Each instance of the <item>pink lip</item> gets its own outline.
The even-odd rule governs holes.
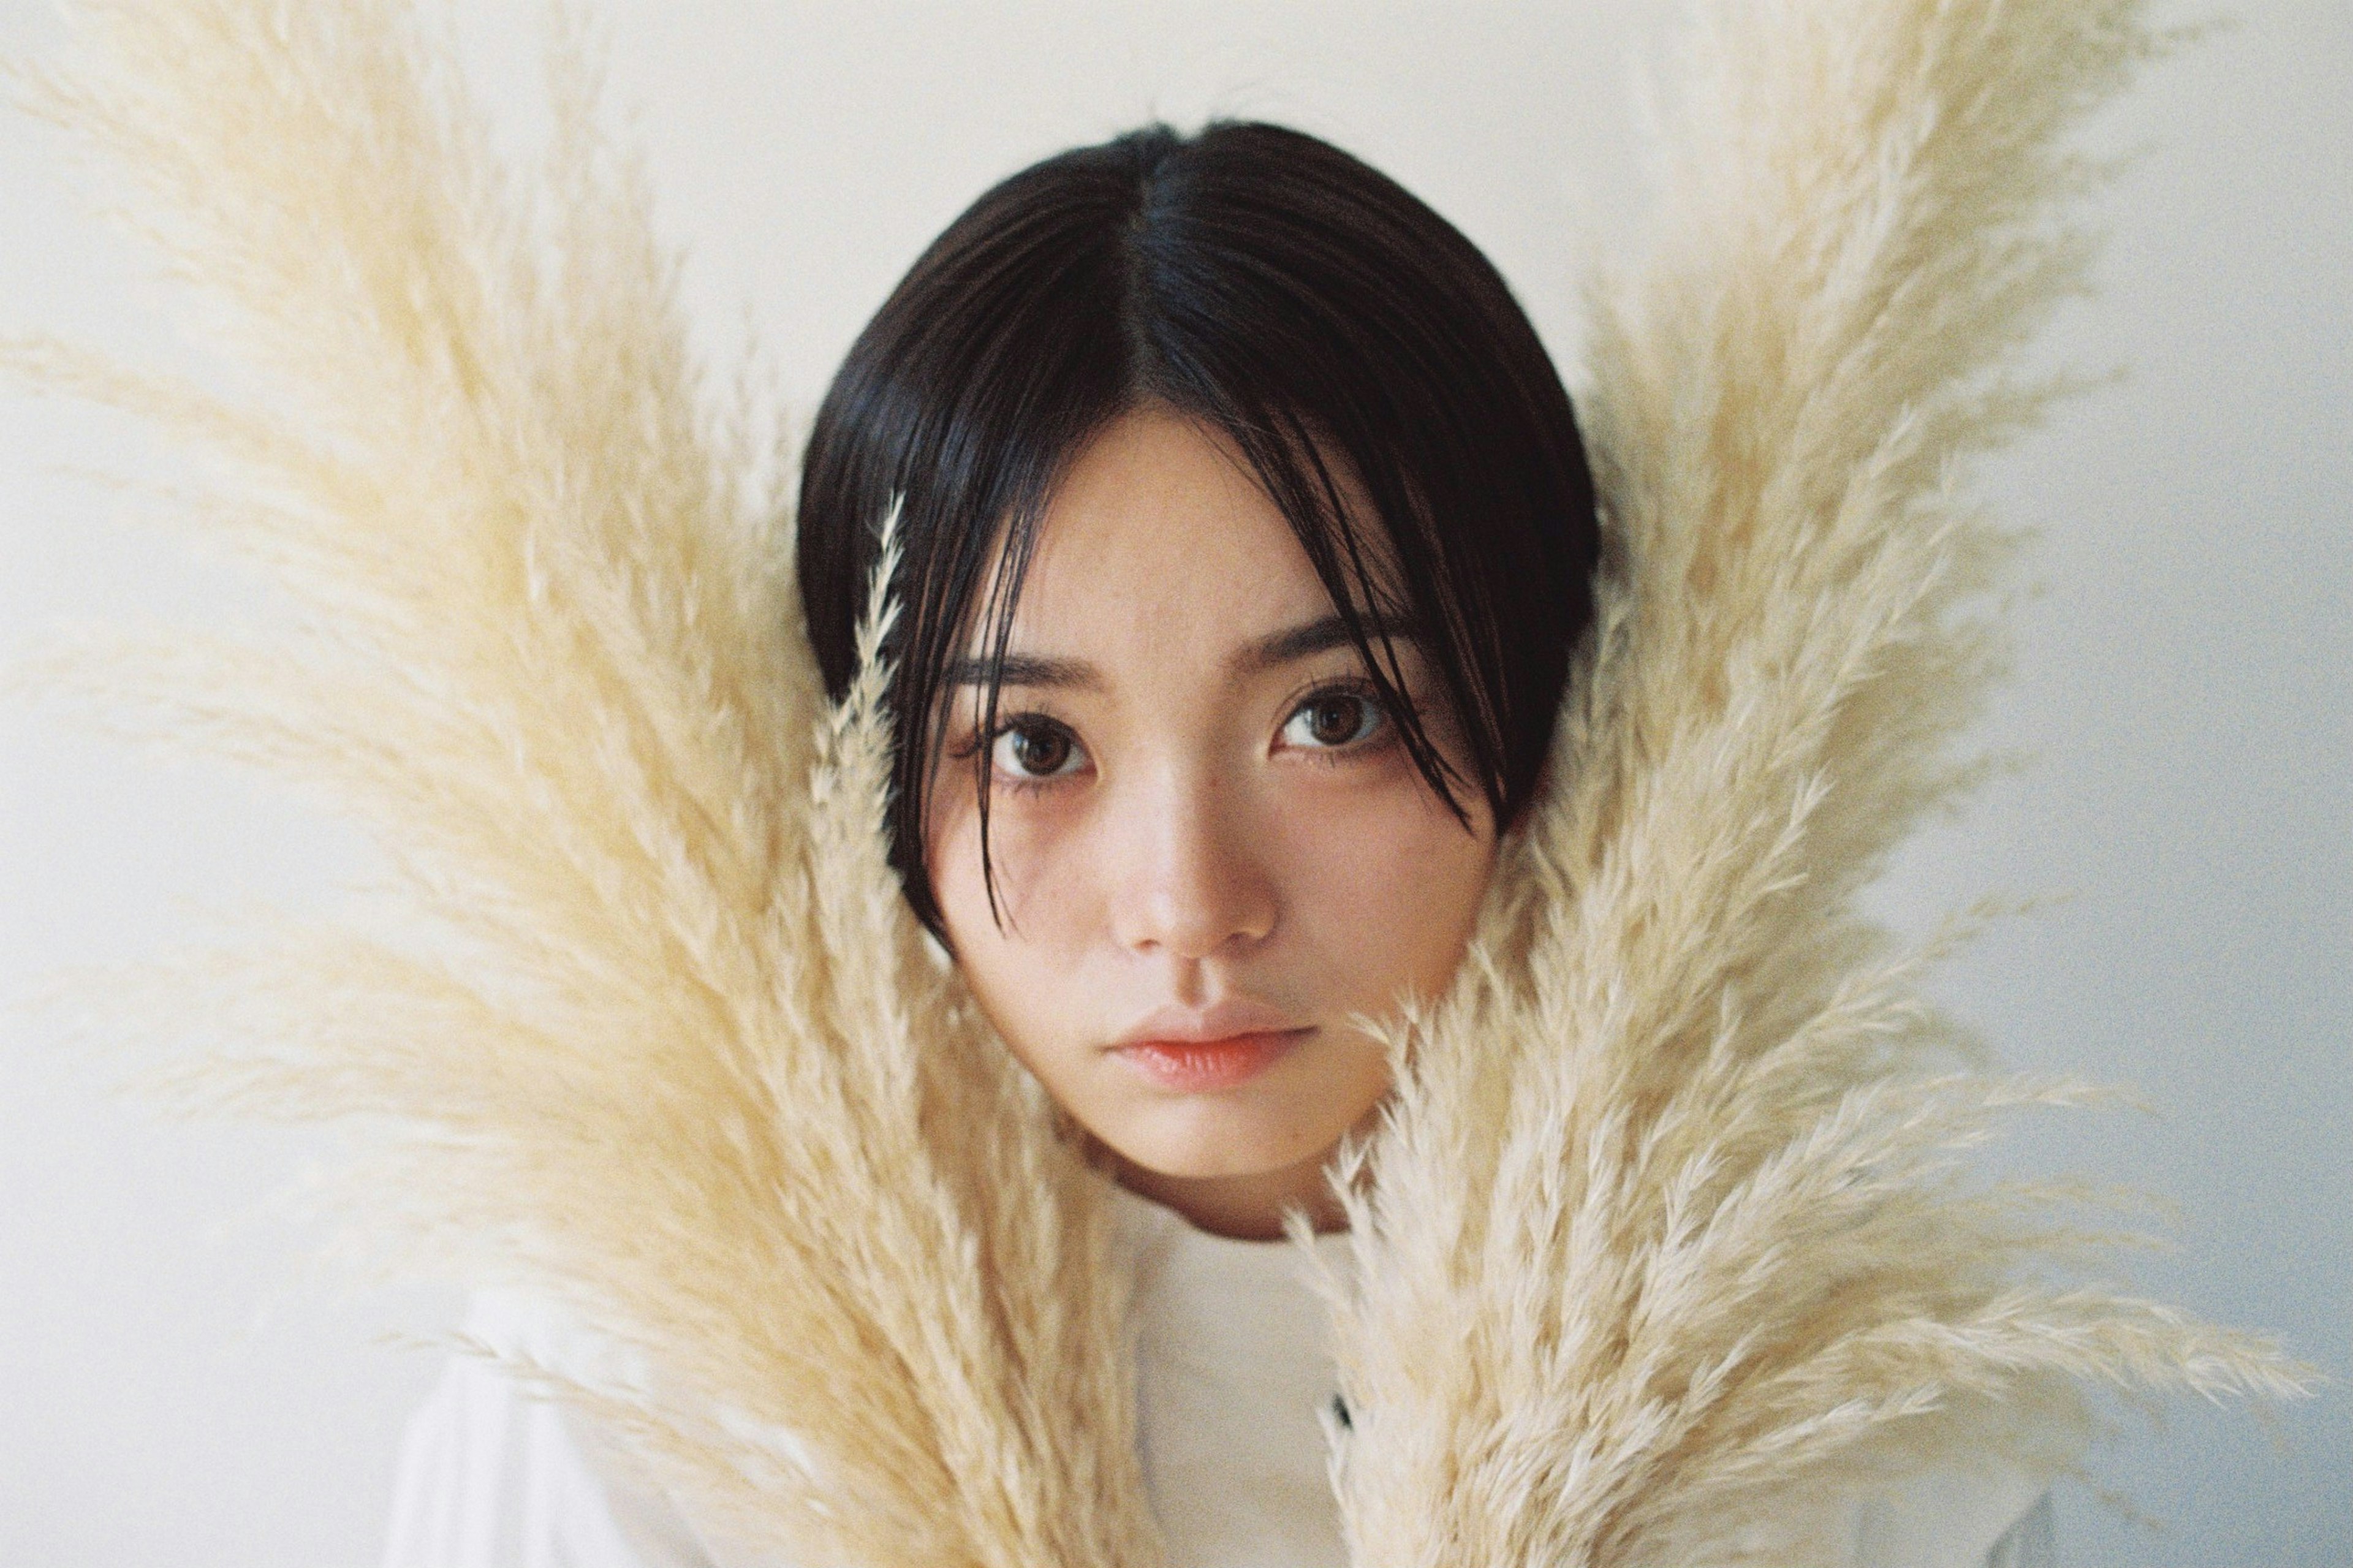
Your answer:
[[[1229,999],[1204,1008],[1164,1007],[1142,1020],[1113,1044],[1111,1050],[1159,1087],[1181,1092],[1204,1092],[1234,1087],[1256,1076],[1313,1033],[1313,1026],[1301,1026],[1277,1009],[1244,999]]]

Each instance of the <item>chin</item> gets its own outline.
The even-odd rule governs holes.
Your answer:
[[[1305,1134],[1268,1108],[1240,1106],[1203,1097],[1194,1102],[1162,1108],[1123,1131],[1121,1137],[1098,1136],[1129,1163],[1165,1177],[1182,1180],[1240,1179],[1268,1175],[1320,1157],[1337,1142],[1345,1127],[1333,1127],[1325,1136],[1320,1129]]]

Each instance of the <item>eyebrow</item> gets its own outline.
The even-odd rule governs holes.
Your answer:
[[[1230,656],[1228,666],[1238,675],[1254,674],[1339,647],[1354,646],[1345,621],[1336,614],[1253,640]],[[1002,660],[1001,679],[1003,685],[1050,689],[1100,689],[1104,684],[1100,671],[1089,662],[1074,658],[1008,653]],[[1359,618],[1366,641],[1413,641],[1419,636],[1412,622],[1401,616],[1371,616]],[[952,687],[986,686],[990,679],[990,660],[969,658],[952,661],[944,672],[944,684]]]
[[[1006,686],[1093,689],[1102,687],[1101,676],[1092,665],[1078,659],[1007,653],[1001,661],[1000,680]],[[949,663],[943,682],[949,687],[987,686],[990,680],[991,663],[987,658],[965,658]]]
[[[1252,674],[1338,647],[1355,646],[1345,622],[1336,613],[1314,622],[1261,638],[1245,646],[1229,662],[1237,673]],[[1358,618],[1366,642],[1412,641],[1417,636],[1411,622],[1398,616],[1370,616]]]

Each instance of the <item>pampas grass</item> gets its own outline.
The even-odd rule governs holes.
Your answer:
[[[439,41],[399,4],[187,3],[74,6],[80,58],[37,80],[34,103],[109,153],[137,182],[147,234],[215,308],[208,329],[269,390],[235,406],[40,342],[10,345],[16,368],[142,414],[225,465],[206,513],[278,576],[294,609],[285,625],[238,642],[185,635],[83,649],[36,674],[95,687],[115,712],[315,783],[372,828],[396,870],[406,921],[301,931],[253,952],[191,957],[142,986],[159,1026],[203,1016],[226,1043],[185,1081],[214,1104],[373,1121],[386,1136],[355,1188],[427,1258],[558,1299],[660,1373],[651,1388],[574,1390],[634,1435],[655,1468],[746,1544],[805,1560],[978,1565],[1155,1561],[1134,1451],[1122,1276],[1107,1263],[1110,1209],[1042,1104],[921,947],[876,837],[888,740],[870,680],[831,714],[799,625],[779,455],[744,410],[705,396],[635,170],[597,138],[592,71],[574,41],[554,52],[554,133],[546,166],[522,179],[499,169]]]
[[[635,167],[599,139],[594,69],[571,34],[552,53],[555,132],[543,167],[502,169],[438,39],[396,0],[77,0],[78,58],[35,80],[31,101],[121,163],[157,252],[210,301],[206,327],[262,390],[232,402],[34,340],[0,349],[19,374],[139,414],[216,461],[196,520],[275,574],[291,613],[250,637],[126,637],[63,653],[19,679],[94,691],[119,720],[308,779],[373,829],[393,868],[397,919],[286,931],[245,952],[189,955],[124,988],[159,1024],[202,1016],[222,1043],[179,1082],[209,1105],[364,1121],[382,1135],[354,1197],[421,1262],[557,1299],[658,1374],[631,1384],[553,1381],[626,1434],[660,1478],[754,1551],[870,1565],[1149,1565],[1160,1556],[1136,1462],[1125,1292],[1105,1191],[911,921],[884,857],[886,572],[877,577],[857,688],[829,711],[797,616],[781,453],[754,395],[722,395],[698,375]],[[1353,1429],[1333,1432],[1335,1487],[1358,1564],[1806,1561],[1810,1500],[1968,1445],[2061,1464],[2084,1384],[2286,1393],[2301,1375],[2266,1345],[2047,1272],[2089,1247],[2038,1190],[1972,1183],[1966,1154],[2010,1109],[2095,1098],[2077,1084],[1979,1076],[1919,980],[1951,932],[1900,952],[1854,902],[1902,836],[1991,765],[1949,752],[2003,658],[1990,599],[2015,540],[1968,500],[1965,465],[2031,422],[2053,388],[2010,379],[2011,354],[2085,265],[2064,201],[2084,180],[2060,139],[2154,47],[2135,0],[1709,0],[1697,28],[1654,249],[1598,290],[1588,415],[1612,536],[1597,623],[1561,723],[1550,794],[1514,841],[1459,982],[1394,1031],[1398,1096],[1344,1176],[1357,1273],[1330,1282]]]
[[[1841,1489],[1956,1453],[2047,1470],[2065,1463],[2084,1385],[2288,1394],[2302,1375],[2268,1345],[2128,1297],[2052,1281],[2044,1265],[2085,1250],[2043,1191],[1971,1183],[1964,1157],[2010,1109],[2099,1098],[2079,1084],[1973,1073],[1967,1034],[1919,990],[1923,969],[1989,906],[1905,952],[1855,902],[1903,836],[1997,765],[1949,752],[2004,662],[1995,595],[2018,540],[1968,500],[1966,467],[2028,425],[2062,386],[2017,380],[2013,354],[2055,302],[2082,288],[2090,248],[2065,203],[2091,178],[2061,138],[2158,46],[2135,0],[1715,0],[1694,26],[1651,250],[1596,289],[1588,421],[1612,527],[1595,637],[1577,672],[1552,764],[1562,784],[1514,847],[1461,982],[1392,1037],[1400,1089],[1382,1131],[1348,1173],[1357,1279],[1332,1282],[1353,1425],[1334,1462],[1356,1563],[1823,1561]]]

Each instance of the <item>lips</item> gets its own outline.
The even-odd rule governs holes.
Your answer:
[[[1246,998],[1229,998],[1201,1008],[1165,1007],[1141,1020],[1109,1048],[1155,1086],[1176,1092],[1207,1092],[1233,1088],[1259,1075],[1314,1032],[1279,1009]]]
[[[1255,1077],[1305,1038],[1313,1029],[1303,1028],[1279,1032],[1244,1034],[1216,1041],[1148,1040],[1122,1045],[1114,1052],[1158,1087],[1183,1092],[1206,1092],[1235,1087]]]

